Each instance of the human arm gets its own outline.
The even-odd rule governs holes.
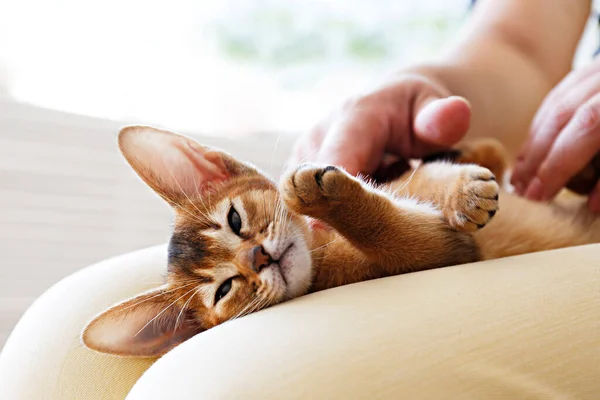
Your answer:
[[[572,59],[590,9],[590,1],[507,0],[500,2],[492,0],[480,0],[457,43],[435,62],[404,69],[391,76],[377,88],[350,101],[298,141],[294,157],[297,162],[305,159],[345,166],[351,173],[373,173],[380,165],[385,153],[391,153],[404,158],[419,157],[441,147],[448,147],[462,139],[468,131],[468,137],[493,136],[502,140],[513,154],[525,135],[532,117],[547,92],[570,70]]]

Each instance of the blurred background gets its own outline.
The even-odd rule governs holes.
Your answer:
[[[42,1],[25,0],[9,2],[9,11],[0,15],[0,60],[6,75],[4,89],[15,99],[57,110],[112,119],[135,119],[167,125],[176,129],[199,130],[216,134],[238,135],[261,131],[304,131],[345,94],[352,93],[389,69],[435,54],[460,26],[467,14],[469,0],[374,0],[314,0],[296,1],[274,0],[176,0],[169,3],[143,0],[90,2],[73,0]]]
[[[126,123],[154,124],[195,136],[203,143],[220,147],[259,165],[276,178],[296,136],[308,129],[345,97],[369,86],[391,70],[435,56],[452,40],[468,15],[470,0],[214,0],[194,1],[106,0],[99,2],[77,0],[0,0],[0,317],[0,345],[24,309],[51,284],[86,265],[125,252],[166,241],[169,232],[170,210],[136,179],[118,153],[114,135]],[[578,58],[583,64],[597,47],[597,33],[590,29],[582,43]]]

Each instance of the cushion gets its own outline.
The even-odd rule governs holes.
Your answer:
[[[28,310],[11,335],[0,358],[0,398],[21,399],[189,399],[374,398],[463,399],[564,398],[593,399],[600,393],[600,245],[590,245],[403,275],[355,284],[309,295],[216,327],[185,342],[157,361],[150,359],[129,359],[99,354],[82,347],[77,337],[87,320],[113,303],[158,285],[167,259],[164,245],[121,256],[89,267],[55,285]]]

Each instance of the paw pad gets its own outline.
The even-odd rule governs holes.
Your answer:
[[[465,166],[465,170],[455,186],[455,191],[448,197],[448,204],[450,208],[447,213],[449,222],[452,227],[458,230],[466,232],[473,232],[484,227],[494,218],[498,211],[499,187],[493,174],[485,168],[473,166]]]

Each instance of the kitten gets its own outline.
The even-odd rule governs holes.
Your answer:
[[[184,136],[148,127],[135,126],[123,129],[119,135],[119,146],[125,158],[145,183],[172,206],[175,216],[175,226],[169,243],[166,282],[163,286],[113,306],[92,320],[84,330],[82,340],[87,347],[102,352],[125,356],[152,357],[161,355],[191,337],[224,322],[305,294],[352,283],[409,272],[600,241],[598,222],[581,205],[533,203],[502,191],[503,210],[498,210],[500,184],[506,168],[503,148],[497,142],[488,140],[465,145],[453,153],[453,162],[431,159],[386,186],[375,188],[335,167],[303,165],[285,175],[278,186],[252,166],[238,161],[224,152],[205,147]]]

